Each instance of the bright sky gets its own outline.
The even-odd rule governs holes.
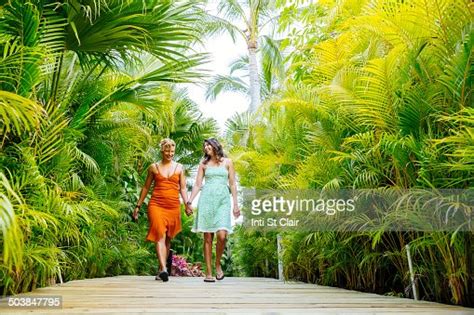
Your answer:
[[[219,94],[215,101],[211,102],[205,99],[205,95],[206,87],[194,84],[187,86],[190,98],[198,104],[205,117],[211,117],[217,120],[222,132],[224,129],[226,120],[232,116],[236,112],[242,112],[248,109],[249,102],[248,98],[241,94],[225,92]],[[243,40],[233,43],[231,38],[224,35],[208,40],[205,45],[205,50],[213,55],[210,63],[204,67],[210,70],[211,75],[221,74],[225,75],[229,74],[229,64],[240,56],[247,53],[246,46]]]
[[[213,103],[205,100],[205,94],[206,86],[199,86],[195,85],[187,85],[190,98],[198,104],[205,117],[210,117],[216,119],[222,132],[224,131],[226,120],[232,116],[236,112],[240,113],[248,109],[250,101],[246,96],[236,93],[229,93],[225,92],[220,94]],[[207,40],[200,51],[211,53],[211,62],[205,65],[205,68],[210,70],[211,75],[221,74],[225,75],[229,74],[229,64],[234,60],[243,55],[247,55],[247,50],[245,42],[242,38],[237,38],[234,44],[229,34],[223,34]],[[210,9],[212,13],[215,14],[214,10]]]

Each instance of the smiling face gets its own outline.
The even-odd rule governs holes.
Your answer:
[[[216,138],[210,138],[205,140],[203,145],[204,157],[204,164],[207,164],[211,159],[215,159],[219,162],[221,162],[223,157],[225,156],[222,147]]]
[[[168,162],[172,161],[175,154],[175,148],[174,146],[170,146],[166,148],[161,152],[162,154],[162,159],[164,162]]]
[[[160,141],[160,149],[162,157],[162,161],[166,163],[172,161],[173,158],[175,154],[175,149],[176,145],[174,141],[172,139],[166,138]]]
[[[213,157],[215,154],[213,147],[207,142],[205,142],[204,146],[204,150],[205,154],[209,155],[207,156]]]

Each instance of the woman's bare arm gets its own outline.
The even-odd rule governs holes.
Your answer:
[[[235,170],[231,159],[228,159],[228,168],[229,184],[231,192],[233,203],[233,212],[235,217],[239,217],[240,215],[240,210],[238,205],[237,194],[237,188],[235,176]]]
[[[152,165],[150,165],[148,169],[148,173],[146,178],[145,183],[141,190],[139,200],[138,198],[137,205],[139,207],[135,207],[133,214],[135,221],[138,217],[138,212],[143,202],[147,195],[152,183],[154,179],[154,175],[153,170],[154,167],[152,163]]]
[[[202,182],[204,175],[204,164],[202,163],[200,163],[198,169],[195,182],[190,196],[188,200],[189,205],[191,202],[192,204],[192,202],[201,188],[202,186]]]
[[[185,206],[186,214],[189,215],[193,212],[188,208],[187,203],[188,199],[186,183],[185,172],[184,166],[180,165],[181,167],[180,178],[179,182],[180,188],[180,194],[184,204],[185,204]]]

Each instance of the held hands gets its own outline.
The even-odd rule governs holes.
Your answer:
[[[185,204],[185,212],[187,216],[191,216],[189,215],[193,214],[193,210],[194,210],[191,204],[189,202]]]

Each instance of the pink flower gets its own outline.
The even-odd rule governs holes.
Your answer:
[[[177,255],[173,255],[172,258],[172,262],[171,275],[174,276],[184,276],[199,277],[204,275],[204,274],[201,270],[201,264],[199,263],[195,264],[187,263],[185,258],[181,256]]]

